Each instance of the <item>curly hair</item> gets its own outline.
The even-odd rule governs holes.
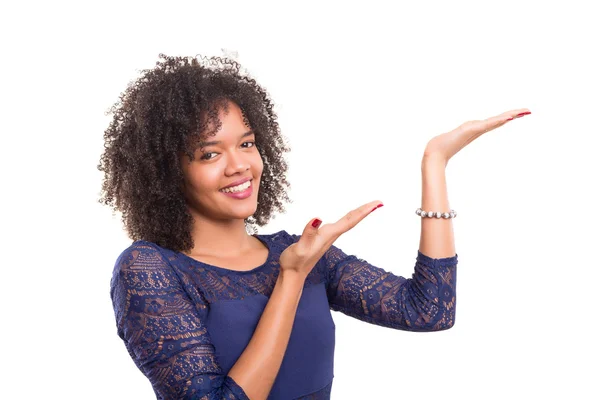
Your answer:
[[[97,168],[104,173],[100,203],[122,213],[122,221],[129,237],[133,240],[146,240],[176,251],[190,251],[194,246],[191,233],[194,220],[186,205],[183,189],[184,177],[179,158],[185,154],[192,163],[195,151],[209,134],[214,136],[220,127],[219,110],[227,107],[227,101],[235,102],[241,109],[245,124],[254,131],[258,150],[264,164],[256,212],[245,219],[246,227],[257,233],[254,225],[265,226],[276,211],[285,212],[283,201],[290,203],[286,190],[290,185],[285,178],[288,166],[282,155],[290,150],[281,134],[272,102],[266,91],[242,69],[239,63],[226,57],[172,57],[160,53],[154,69],[143,70],[142,75],[130,83],[114,105],[105,114],[114,116],[104,134],[104,150]]]

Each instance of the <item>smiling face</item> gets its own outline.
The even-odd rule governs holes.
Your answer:
[[[222,107],[219,111],[219,119],[222,125],[214,136],[208,136],[204,141],[203,148],[198,148],[194,155],[194,160],[190,163],[187,156],[182,155],[180,161],[185,180],[184,192],[192,215],[213,219],[244,219],[254,214],[257,208],[258,191],[260,186],[260,179],[263,169],[263,162],[255,143],[255,135],[244,122],[241,110],[235,103],[229,102],[227,113]],[[251,179],[250,185],[251,195],[242,199],[224,193],[222,189],[236,182],[247,178]]]

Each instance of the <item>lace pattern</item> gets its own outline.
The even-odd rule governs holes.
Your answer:
[[[118,334],[124,341],[128,350],[136,365],[151,382],[158,399],[207,399],[249,400],[243,390],[229,376],[225,376],[217,362],[209,335],[194,305],[184,290],[178,278],[158,249],[147,242],[135,244],[121,254],[117,261],[111,283],[111,294],[116,317]]]
[[[269,257],[265,264],[250,271],[234,271],[212,267],[146,241],[136,241],[118,257],[113,273],[110,292],[116,317],[117,330],[135,364],[150,381],[158,399],[226,399],[231,400],[248,399],[242,388],[224,372],[216,357],[213,342],[208,331],[205,318],[212,302],[226,300],[239,300],[259,294],[270,297],[279,273],[279,254],[301,236],[281,231],[270,235],[258,235],[269,247]],[[415,331],[435,331],[451,328],[455,321],[457,255],[448,258],[434,259],[418,252],[414,272],[410,279],[395,275],[352,255],[348,255],[332,245],[311,272],[304,287],[325,282],[330,309],[366,322],[396,329]],[[332,383],[324,388],[296,400],[326,400],[330,398]]]
[[[456,302],[456,271],[459,255],[447,258],[433,259],[417,251],[416,265],[411,279],[407,279],[370,264],[366,261],[353,255],[348,255],[335,246],[331,246],[321,260],[325,265],[327,279],[328,297],[331,309],[366,322],[390,328],[412,331],[436,331],[448,329],[454,326]],[[290,238],[291,243],[299,241],[301,236],[292,234]]]

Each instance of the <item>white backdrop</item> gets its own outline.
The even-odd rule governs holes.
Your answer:
[[[2,6],[2,129],[1,164],[3,191],[2,363],[5,369],[1,398],[153,399],[150,383],[135,367],[117,333],[108,288],[116,257],[132,242],[122,229],[119,216],[97,203],[102,175],[96,168],[103,148],[103,132],[110,120],[104,113],[141,69],[152,68],[159,55],[221,55],[221,48],[237,52],[239,61],[270,93],[292,150],[289,156],[292,205],[258,233],[271,233],[282,229],[298,234],[314,216],[330,223],[357,206],[378,199],[386,204],[337,241],[336,246],[398,275],[411,276],[419,244],[420,220],[413,211],[421,205],[420,159],[427,140],[468,120],[482,119],[516,108],[529,108],[532,113],[484,135],[456,154],[447,167],[448,200],[459,216],[453,221],[458,257],[456,326],[444,332],[412,333],[371,325],[334,312],[337,337],[332,399],[455,399],[598,398],[600,391],[591,379],[598,374],[598,214],[598,116],[600,87],[598,53],[599,24],[588,2],[471,2],[307,2],[269,4],[257,2],[58,2]]]

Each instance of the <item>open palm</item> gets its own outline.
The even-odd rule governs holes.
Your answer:
[[[531,113],[526,107],[505,112],[501,114],[482,120],[467,121],[452,131],[436,136],[429,141],[424,152],[424,157],[438,157],[447,163],[454,155],[471,142],[485,133],[495,129],[503,125],[513,119],[527,115]]]

